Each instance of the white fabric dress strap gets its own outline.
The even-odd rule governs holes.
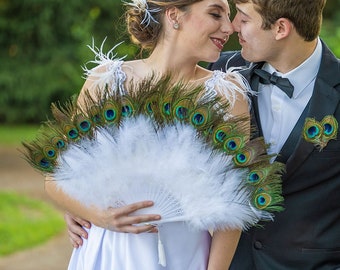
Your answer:
[[[126,79],[126,75],[122,68],[122,64],[124,63],[123,58],[116,58],[116,54],[112,53],[119,44],[114,47],[107,53],[103,53],[103,44],[99,49],[93,45],[89,47],[95,55],[95,59],[89,62],[89,63],[97,65],[94,69],[88,69],[85,65],[84,70],[84,74],[87,79],[94,80],[90,90],[97,88],[102,88],[109,87],[112,93],[116,93],[120,95],[126,94],[127,92],[124,86]]]
[[[250,100],[249,95],[254,94],[249,85],[246,79],[239,73],[233,69],[229,69],[225,72],[217,70],[213,71],[213,75],[205,83],[206,90],[208,95],[214,96],[218,94],[225,97],[229,101],[231,106],[233,107],[237,99],[238,94],[242,96],[247,101],[250,106]]]

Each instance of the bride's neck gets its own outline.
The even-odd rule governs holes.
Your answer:
[[[170,73],[175,79],[179,79],[187,81],[193,80],[197,79],[199,67],[198,68],[197,62],[191,60],[181,55],[171,53],[164,50],[159,50],[155,49],[151,55],[147,58],[142,60],[147,66],[152,71],[162,75]]]

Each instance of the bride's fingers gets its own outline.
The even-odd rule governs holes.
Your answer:
[[[126,232],[135,234],[146,233],[154,233],[158,232],[157,227],[156,227],[153,225],[130,225],[128,226],[122,227],[122,230]]]
[[[91,228],[91,223],[84,219],[77,217],[73,217],[74,220],[79,224],[84,227],[89,228],[87,229]]]
[[[138,224],[139,226],[143,224],[143,223],[146,225],[145,223],[150,223],[147,225],[152,225],[153,220],[154,221],[157,221],[161,219],[161,216],[157,214],[145,214],[145,215],[127,216],[121,219],[124,224]]]
[[[110,220],[109,222],[108,229],[121,232],[138,233],[146,232],[152,230],[154,226],[152,223],[153,221],[157,221],[161,219],[161,215],[155,215],[149,214],[151,215],[126,216],[121,216],[118,218],[112,218],[111,222]]]
[[[113,208],[111,207],[107,210],[112,214],[108,214],[112,216],[112,220],[115,226],[122,227],[126,225],[136,224],[148,222],[158,220],[161,218],[159,214],[149,214],[137,215],[133,215],[136,211],[141,209],[153,206],[153,202],[151,201],[142,201],[117,208]]]
[[[72,245],[76,248],[82,245],[83,243],[83,238],[87,239],[88,235],[86,230],[84,230],[82,226],[89,224],[88,222],[80,218],[72,216],[70,213],[66,212],[65,214],[64,212],[64,218],[67,225],[67,230],[70,241]],[[91,225],[87,225],[88,229]]]
[[[78,235],[80,234],[76,234],[69,230],[67,231],[68,233],[69,239],[71,243],[74,248],[78,248],[78,247],[82,246],[83,242],[83,239]]]
[[[150,207],[154,205],[155,204],[151,201],[140,201],[142,202],[138,202],[134,203],[124,206],[117,208],[112,208],[110,209],[115,209],[116,213],[125,216],[123,215],[128,215],[136,211],[141,209]]]

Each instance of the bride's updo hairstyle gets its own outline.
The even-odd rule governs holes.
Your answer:
[[[126,4],[127,8],[126,15],[127,28],[131,39],[135,44],[139,45],[143,49],[147,49],[152,51],[155,47],[162,32],[163,26],[163,19],[165,10],[172,7],[176,7],[184,11],[188,8],[188,6],[197,2],[204,1],[202,0],[133,0]]]

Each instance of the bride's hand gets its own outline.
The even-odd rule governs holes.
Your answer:
[[[128,205],[118,208],[113,208],[111,207],[104,211],[99,213],[98,220],[99,224],[93,223],[98,226],[114,231],[119,232],[132,233],[137,234],[147,232],[157,232],[156,226],[149,224],[153,222],[161,219],[160,215],[154,214],[132,215],[135,211],[140,209],[149,207],[153,206],[153,201],[143,201]]]
[[[148,201],[144,201],[117,208],[112,208],[102,211],[97,211],[93,223],[96,225],[113,231],[139,234],[137,233],[149,232],[153,233],[158,231],[154,225],[147,224],[158,219],[162,218],[158,215],[151,214],[145,215],[130,215],[134,212],[140,209],[152,206],[154,202]],[[83,238],[87,239],[88,235],[86,230],[82,227],[90,228],[91,224],[90,222],[66,212],[64,216],[67,226],[68,233],[71,244],[76,248],[77,248],[83,244]]]
[[[91,225],[91,223],[83,219],[74,216],[68,212],[64,212],[64,219],[66,223],[67,227],[68,236],[71,243],[74,248],[77,248],[83,245],[83,238],[86,239],[88,238],[88,234],[84,227],[90,229]]]

